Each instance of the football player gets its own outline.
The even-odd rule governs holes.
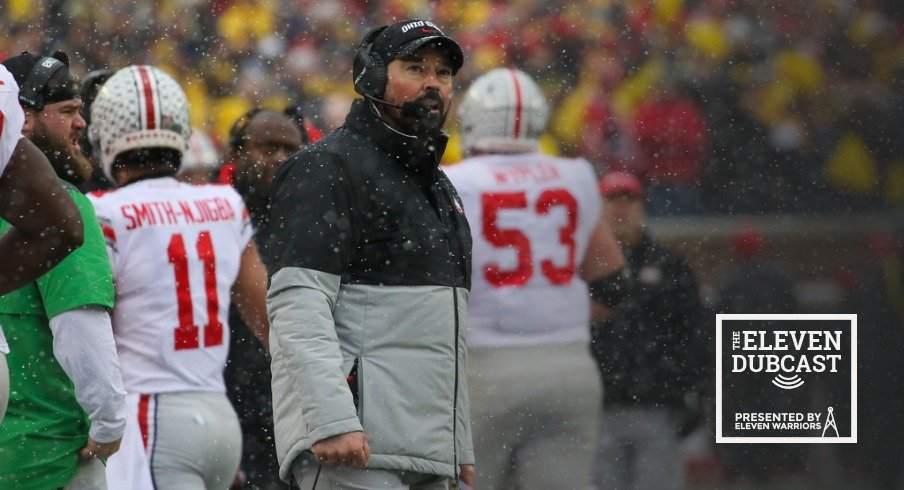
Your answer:
[[[469,378],[475,454],[480,465],[477,477],[482,489],[589,488],[601,398],[600,381],[588,348],[591,298],[610,308],[618,304],[625,289],[622,277],[625,261],[611,232],[601,221],[601,203],[592,166],[585,160],[548,156],[538,152],[539,139],[547,122],[548,104],[536,83],[521,70],[497,68],[474,81],[459,106],[460,129],[466,160],[445,170],[460,195],[473,235],[473,261],[469,319]]]
[[[107,462],[109,488],[228,488],[235,477],[241,453],[241,436],[237,416],[225,394],[223,371],[229,343],[228,315],[231,298],[258,339],[266,345],[268,329],[266,317],[266,273],[252,238],[252,229],[244,202],[232,187],[221,185],[191,185],[174,179],[189,139],[188,104],[182,88],[169,76],[152,66],[129,66],[118,71],[106,82],[92,105],[90,133],[93,148],[98,148],[104,173],[119,188],[91,195],[104,230],[113,267],[116,292],[113,326],[131,413],[121,451]]]

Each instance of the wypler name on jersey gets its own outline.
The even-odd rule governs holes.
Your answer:
[[[547,182],[562,179],[561,175],[556,166],[548,163],[541,162],[532,166],[516,166],[508,168],[495,168],[490,170],[497,184],[522,185],[533,183],[541,184]]]
[[[219,197],[205,199],[170,201],[163,201],[136,203],[127,204],[120,207],[121,214],[128,222],[126,230],[147,226],[190,224],[234,220],[236,216],[235,209],[227,199]]]

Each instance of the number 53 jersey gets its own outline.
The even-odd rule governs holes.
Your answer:
[[[228,314],[232,287],[238,273],[242,254],[253,233],[245,203],[233,188],[223,185],[192,185],[179,182],[170,176],[139,181],[111,191],[90,194],[103,231],[112,263],[116,295],[113,313],[113,327],[126,391],[134,393],[157,393],[181,391],[202,391],[225,392],[223,373],[229,343]]]
[[[460,195],[473,235],[472,290],[470,300],[468,345],[475,348],[569,344],[589,340],[590,299],[587,286],[580,276],[581,265],[592,233],[600,219],[601,203],[592,166],[584,159],[568,159],[533,153],[478,156],[444,169]]]

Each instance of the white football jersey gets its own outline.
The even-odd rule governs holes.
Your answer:
[[[22,137],[22,128],[24,124],[24,113],[18,101],[18,86],[14,78],[3,65],[0,65],[0,175],[5,169],[15,148]]]
[[[170,176],[139,181],[115,190],[90,194],[106,239],[113,269],[116,294],[113,315],[113,326],[125,389],[132,393],[156,393],[180,391],[224,391],[223,371],[229,344],[228,314],[232,286],[236,279],[242,254],[253,233],[245,203],[233,188],[223,185],[192,185],[179,182]]]
[[[19,141],[22,137],[22,129],[24,122],[24,113],[18,101],[18,86],[13,77],[4,66],[0,63],[0,176],[3,173]],[[9,354],[9,348],[0,325],[0,354]]]
[[[601,203],[592,166],[584,159],[568,159],[533,153],[508,155],[493,155],[474,157],[444,169],[459,193],[471,228],[473,238],[472,287],[469,304],[469,348],[568,344],[589,340],[590,302],[587,284],[580,278],[580,268],[591,236],[600,218]]]

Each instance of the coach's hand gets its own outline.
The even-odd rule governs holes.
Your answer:
[[[97,458],[103,460],[105,460],[118,451],[121,443],[121,438],[108,443],[100,443],[89,438],[87,444],[80,451],[80,457],[83,459]]]
[[[313,445],[312,450],[319,464],[327,466],[342,466],[365,467],[370,454],[370,450],[366,435],[361,430],[337,435],[319,441]]]
[[[474,465],[460,465],[460,469],[459,478],[460,482],[467,486],[468,489],[473,490],[475,489],[475,469]]]

